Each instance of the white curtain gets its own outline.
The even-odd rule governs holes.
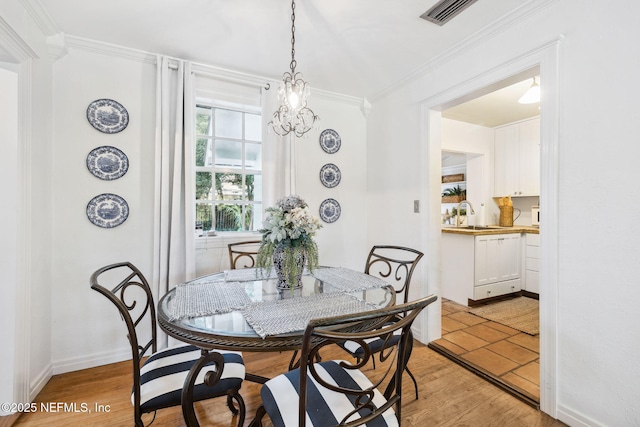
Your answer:
[[[262,88],[263,139],[263,157],[264,207],[266,208],[274,205],[277,200],[290,194],[296,194],[295,139],[290,135],[281,137],[268,129],[268,124],[278,107],[278,98],[277,87],[272,82],[270,89]]]
[[[155,183],[154,230],[153,288],[156,301],[177,284],[195,278],[195,250],[194,231],[195,223],[193,209],[191,209],[194,180],[192,162],[193,153],[192,149],[194,104],[193,99],[193,81],[190,63],[158,55],[157,62],[156,107]],[[168,342],[165,335],[159,333],[159,347],[164,348]]]

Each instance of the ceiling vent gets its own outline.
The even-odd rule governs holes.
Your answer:
[[[421,18],[441,26],[443,25],[454,17],[477,1],[478,0],[441,0],[425,13],[420,16]]]

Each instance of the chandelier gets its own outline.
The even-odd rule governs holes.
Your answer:
[[[312,110],[307,107],[307,99],[310,95],[310,88],[308,83],[304,81],[301,73],[296,72],[295,47],[295,0],[292,0],[291,27],[291,53],[290,72],[285,72],[279,90],[278,95],[280,106],[277,111],[274,112],[272,121],[269,124],[275,133],[282,136],[292,133],[297,137],[301,137],[311,129],[317,122],[319,118]]]

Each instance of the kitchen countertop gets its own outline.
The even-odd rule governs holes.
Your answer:
[[[512,227],[488,226],[477,229],[469,228],[466,226],[455,227],[457,226],[442,226],[442,232],[445,233],[475,235],[503,234],[520,233],[539,234],[539,227],[529,226],[522,226],[516,225]]]

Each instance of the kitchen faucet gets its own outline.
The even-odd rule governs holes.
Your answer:
[[[474,215],[476,213],[475,212],[471,203],[467,200],[462,200],[464,201],[459,202],[457,208],[456,223],[456,227],[459,227],[460,223],[460,218],[461,206],[466,203],[469,207],[470,211],[470,215]]]

